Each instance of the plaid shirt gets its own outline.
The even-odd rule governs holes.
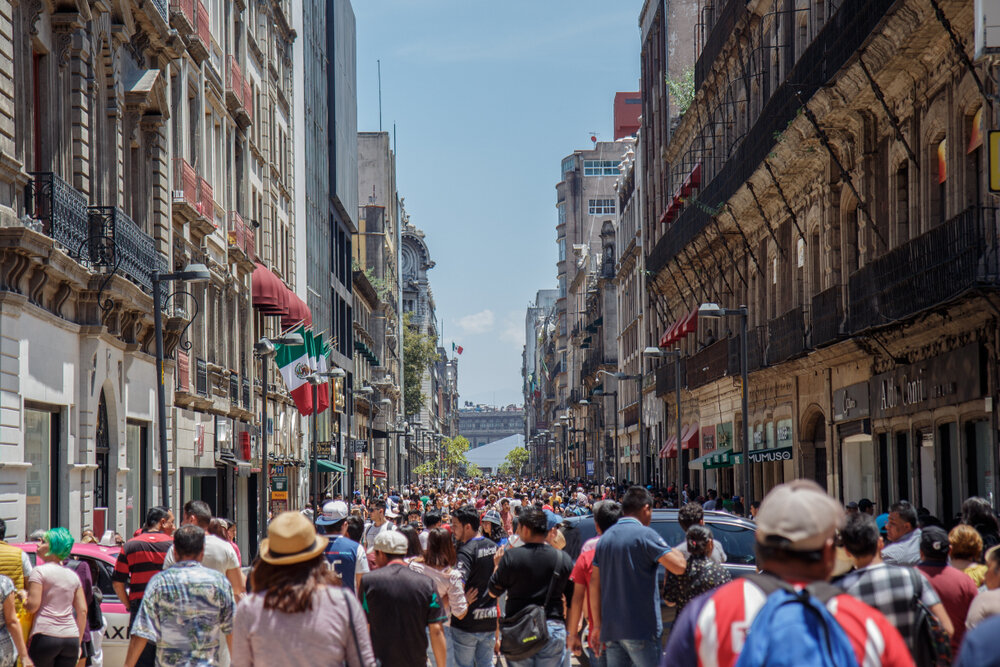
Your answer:
[[[232,633],[235,605],[231,585],[225,577],[196,561],[184,560],[155,575],[147,587],[140,609],[130,633],[155,643],[157,647],[157,663],[159,667],[170,666],[199,667],[219,664],[218,651],[224,636]]]
[[[911,649],[915,645],[917,614],[913,601],[918,593],[922,602],[928,607],[939,604],[940,600],[934,589],[922,574],[912,568],[881,563],[848,573],[834,583],[856,598],[880,611],[892,625],[896,627]],[[915,591],[914,586],[915,582],[921,590]]]

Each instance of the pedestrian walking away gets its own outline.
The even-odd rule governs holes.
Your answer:
[[[317,535],[312,524],[301,513],[285,512],[275,518],[268,527],[268,536],[261,544],[260,559],[251,576],[252,592],[237,605],[234,621],[232,663],[239,667],[300,667],[304,665],[345,665],[349,667],[372,667],[376,664],[363,609],[355,597],[328,566],[325,550],[329,538]]]
[[[450,523],[452,534],[458,546],[456,568],[462,577],[464,588],[470,598],[467,614],[462,618],[452,618],[451,625],[454,659],[456,667],[492,667],[497,634],[498,608],[497,602],[488,595],[488,585],[495,568],[495,556],[498,551],[498,545],[480,533],[480,517],[474,506],[466,505],[457,508],[452,514]]]

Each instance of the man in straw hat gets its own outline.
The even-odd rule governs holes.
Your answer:
[[[147,642],[156,642],[156,665],[193,664],[215,665],[219,663],[222,635],[231,646],[235,604],[232,588],[224,576],[202,565],[206,533],[197,525],[184,525],[172,535],[177,563],[153,577],[147,587],[134,623],[125,663],[126,667],[134,667]]]
[[[808,585],[820,595],[826,594],[818,588],[831,577],[836,560],[835,536],[843,518],[843,507],[811,480],[798,479],[774,488],[763,500],[757,518],[756,546],[757,564],[766,577],[773,577],[780,586],[790,585],[799,592]],[[675,622],[661,664],[682,667],[704,664],[731,667],[736,664],[755,618],[769,597],[756,580],[741,578],[692,600]],[[901,635],[881,613],[849,595],[836,591],[823,604],[845,635],[860,665],[876,667],[912,667],[913,660]],[[776,641],[794,642],[795,637],[774,635]]]
[[[434,582],[428,577],[409,569],[403,559],[407,551],[407,538],[398,531],[384,531],[375,538],[374,547],[377,569],[362,577],[360,598],[369,620],[372,642],[376,658],[388,667],[426,667],[427,630],[437,667],[446,667],[446,641],[442,624],[447,619]]]

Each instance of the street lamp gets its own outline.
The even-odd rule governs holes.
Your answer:
[[[652,357],[674,357],[675,373],[676,432],[677,442],[677,507],[680,508],[681,504],[684,472],[683,467],[682,442],[681,413],[681,371],[680,367],[681,353],[680,349],[668,350],[657,347],[647,347],[642,351],[643,356]]]
[[[311,430],[311,464],[312,494],[314,501],[313,516],[314,524],[318,519],[321,508],[320,489],[318,465],[317,421],[318,417],[317,409],[318,405],[318,387],[330,378],[346,378],[346,371],[341,368],[334,368],[327,371],[315,371],[308,376],[308,381],[312,387],[312,402],[313,408]]]
[[[267,533],[268,501],[270,489],[269,468],[267,438],[267,401],[268,387],[266,361],[276,354],[277,345],[297,346],[303,344],[302,336],[298,332],[272,338],[262,337],[254,346],[253,353],[261,362],[262,403],[261,422],[261,459],[262,481],[259,496],[258,548]]]
[[[161,471],[161,504],[170,509],[170,493],[166,420],[166,408],[165,389],[163,379],[163,364],[164,350],[162,325],[161,282],[181,282],[198,283],[210,280],[211,275],[205,264],[195,263],[187,266],[183,271],[170,273],[152,272],[151,277],[153,293],[153,307],[156,350],[157,400],[158,429]]]
[[[614,426],[614,460],[612,470],[613,470],[616,484],[620,481],[620,469],[619,436],[618,413],[618,394],[617,390],[610,392],[600,389],[596,389],[592,395],[605,397],[613,396]],[[615,375],[603,369],[599,369],[598,374],[602,373],[613,377]]]
[[[643,377],[641,373],[634,375],[630,375],[620,371],[612,374],[616,379],[623,380],[633,380],[637,382],[638,425],[641,463],[641,471],[642,485],[648,484],[650,477],[650,467],[646,440],[643,427],[643,396],[642,385]]]
[[[751,486],[749,466],[749,423],[747,387],[748,381],[748,357],[747,344],[748,310],[746,304],[734,309],[724,308],[714,303],[703,303],[697,311],[700,318],[718,319],[731,316],[740,318],[741,331],[740,335],[741,363],[741,405],[743,424],[741,431],[743,462],[743,486],[742,493],[745,508],[749,508],[751,501]]]

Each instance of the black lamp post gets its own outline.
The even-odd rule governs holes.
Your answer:
[[[153,306],[155,337],[158,434],[161,472],[161,504],[170,509],[170,491],[166,421],[166,404],[163,371],[164,350],[162,324],[161,283],[181,281],[191,283],[210,281],[211,275],[205,264],[189,264],[183,271],[170,273],[152,272],[151,277],[153,296]]]
[[[268,502],[270,488],[267,431],[267,397],[268,391],[267,370],[266,366],[267,360],[275,355],[277,345],[286,345],[290,346],[303,344],[302,336],[296,332],[286,335],[273,338],[261,338],[254,346],[254,355],[260,359],[261,367],[262,402],[261,413],[261,486],[259,490],[259,499],[258,546],[266,536],[267,532]]]
[[[643,378],[641,373],[634,375],[629,375],[623,372],[617,372],[612,375],[617,379],[622,380],[634,380],[637,384],[638,429],[639,433],[639,445],[641,461],[640,474],[640,484],[644,486],[650,483],[650,471],[649,458],[647,450],[647,444],[643,427],[643,397],[642,384]]]
[[[313,408],[311,428],[311,492],[314,499],[313,517],[314,525],[320,514],[321,509],[320,486],[318,464],[317,422],[318,416],[316,409],[318,405],[318,387],[330,378],[341,378],[346,377],[346,371],[340,368],[334,368],[328,371],[320,371],[314,372],[307,378],[312,388],[312,402]]]
[[[699,307],[698,314],[701,318],[719,319],[724,317],[733,316],[740,318],[741,378],[741,406],[743,423],[741,431],[743,467],[743,483],[742,494],[745,508],[749,509],[751,502],[751,482],[749,464],[749,436],[750,420],[748,412],[748,396],[747,392],[748,376],[748,355],[747,344],[748,310],[747,305],[742,305],[735,309],[723,308],[713,303],[704,303]]]
[[[618,434],[619,430],[618,421],[618,394],[617,390],[609,392],[602,389],[596,389],[592,395],[605,397],[609,396],[613,397],[614,423],[614,437],[613,441],[614,455],[614,459],[612,469],[616,484],[619,482],[620,478],[619,461],[620,461],[619,450],[619,438]],[[613,374],[601,369],[598,373],[604,373],[613,377]]]
[[[681,414],[681,371],[680,367],[681,353],[680,349],[668,350],[657,347],[647,347],[642,354],[648,357],[674,357],[675,373],[676,430],[677,446],[677,503],[678,509],[681,504],[683,484],[683,460]]]

